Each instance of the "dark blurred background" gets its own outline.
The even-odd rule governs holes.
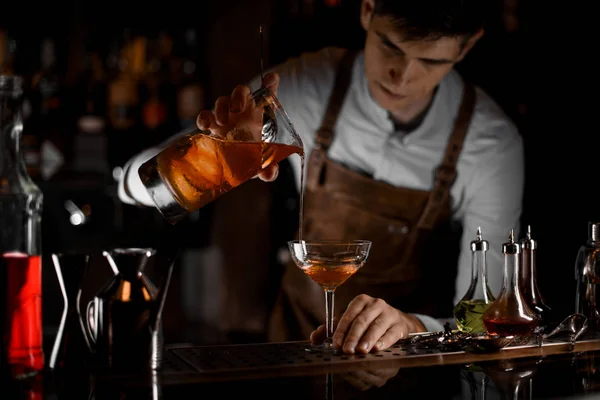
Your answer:
[[[164,222],[156,210],[122,204],[115,190],[125,162],[135,153],[193,125],[198,110],[211,107],[215,99],[260,73],[260,24],[264,24],[264,60],[266,68],[302,52],[329,46],[362,47],[363,33],[358,20],[360,0],[221,0],[190,3],[171,1],[155,9],[126,2],[85,3],[73,1],[29,2],[7,5],[0,17],[0,65],[4,74],[19,74],[26,78],[24,143],[29,171],[44,191],[43,239],[44,259],[44,322],[50,336],[61,318],[62,301],[49,255],[53,252],[76,250],[92,253],[93,272],[87,279],[94,289],[104,285],[108,266],[99,253],[104,248],[122,246],[183,247],[167,302],[165,340],[212,343],[262,340],[265,310],[273,300],[280,269],[278,251],[295,233],[299,203],[288,164],[284,161],[279,179],[269,185],[256,180],[248,182],[173,227]],[[493,96],[518,125],[526,145],[526,187],[522,228],[530,224],[539,244],[537,273],[540,289],[549,304],[563,315],[574,311],[574,263],[577,250],[587,239],[587,221],[598,218],[595,189],[597,132],[595,124],[595,67],[591,60],[594,52],[583,16],[591,14],[584,9],[528,0],[499,0],[485,37],[458,67],[462,73]],[[154,22],[155,28],[121,28],[141,20]],[[47,21],[41,27],[31,16]]]

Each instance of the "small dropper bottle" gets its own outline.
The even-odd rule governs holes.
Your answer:
[[[537,241],[531,238],[531,226],[528,225],[526,237],[521,240],[522,252],[522,291],[523,297],[527,303],[540,318],[539,324],[546,324],[550,318],[551,308],[546,305],[537,284],[536,261]]]
[[[463,297],[455,306],[453,312],[459,331],[469,333],[482,333],[486,331],[482,317],[485,312],[495,299],[487,283],[487,266],[486,253],[489,248],[489,242],[483,239],[481,228],[478,227],[476,240],[471,241],[472,261],[472,275],[470,285]]]
[[[511,228],[508,242],[505,242],[502,246],[502,250],[504,258],[503,285],[497,298],[490,306],[483,316],[484,324],[488,333],[503,336],[517,336],[516,340],[530,337],[533,333],[538,323],[538,316],[527,304],[521,293],[520,273],[521,267],[521,248],[520,244],[514,241],[514,233]]]

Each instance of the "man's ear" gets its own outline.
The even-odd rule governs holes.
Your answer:
[[[373,15],[374,7],[374,0],[362,0],[360,18],[362,27],[367,31],[369,27],[371,19]]]
[[[469,37],[464,44],[463,43],[462,49],[457,61],[461,61],[468,53],[473,47],[478,40],[484,35],[484,29],[480,29],[479,31]]]

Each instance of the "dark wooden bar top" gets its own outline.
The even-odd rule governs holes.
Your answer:
[[[383,398],[408,399],[425,398],[458,399],[555,399],[600,398],[600,333],[589,333],[572,346],[567,341],[558,339],[539,346],[532,344],[509,346],[496,352],[481,354],[459,351],[439,351],[434,349],[412,353],[399,344],[384,351],[362,355],[338,355],[326,356],[305,352],[306,342],[198,346],[182,344],[166,345],[163,368],[155,373],[131,374],[103,374],[63,370],[47,371],[28,381],[7,383],[0,393],[0,399],[176,399],[189,398],[257,396],[261,398],[294,399],[379,399]]]

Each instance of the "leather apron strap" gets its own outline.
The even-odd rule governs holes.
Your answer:
[[[347,50],[342,59],[337,69],[335,82],[321,126],[316,133],[315,146],[310,155],[307,176],[307,188],[317,188],[321,179],[322,170],[326,160],[328,150],[332,142],[334,134],[334,127],[345,98],[347,90],[350,85],[353,63],[358,52],[355,50]]]

